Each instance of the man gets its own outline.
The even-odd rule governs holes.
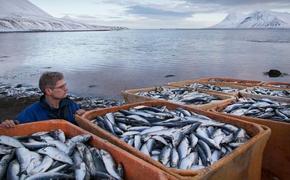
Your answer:
[[[80,109],[80,106],[68,98],[67,97],[67,93],[68,89],[62,73],[58,72],[46,72],[41,75],[39,82],[39,89],[43,92],[43,96],[40,97],[40,101],[33,104],[26,108],[17,116],[16,121],[12,120],[6,120],[1,123],[0,127],[10,128],[15,126],[16,122],[24,123],[47,120],[50,119],[64,119],[70,122],[75,124],[74,114],[82,115],[85,111],[82,109]]]

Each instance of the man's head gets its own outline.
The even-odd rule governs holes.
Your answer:
[[[56,99],[61,99],[65,98],[67,94],[67,89],[68,91],[64,78],[63,74],[59,72],[46,72],[42,74],[39,80],[39,87],[42,92],[47,96],[50,96]]]

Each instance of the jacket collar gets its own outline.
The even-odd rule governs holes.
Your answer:
[[[40,102],[41,106],[45,108],[45,109],[52,110],[56,108],[51,107],[47,102],[45,98],[45,95],[42,95],[40,98]],[[59,108],[57,109],[60,109],[67,105],[69,100],[69,98],[67,97],[63,99],[60,101]]]

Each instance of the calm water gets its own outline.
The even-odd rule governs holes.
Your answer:
[[[208,76],[217,76],[257,80],[290,82],[290,76],[278,78],[270,78],[262,74],[273,67],[290,74],[290,30],[126,30],[124,31],[102,32],[77,32],[33,33],[12,33],[0,34],[0,82],[13,84],[22,83],[36,86],[39,76],[43,71],[54,70],[64,72],[71,92],[80,95],[86,95],[119,98],[121,90],[133,88],[156,86],[169,82]],[[164,78],[170,74],[175,75],[174,77]]]

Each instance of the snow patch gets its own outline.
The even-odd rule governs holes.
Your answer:
[[[270,28],[268,29],[277,28],[290,28],[290,14],[288,13],[284,13],[269,11],[263,10],[265,11],[255,11],[251,13],[244,15],[246,14],[240,14],[236,13],[230,14],[222,21],[216,25],[210,28],[243,28],[247,29],[254,28],[254,29],[261,28]]]
[[[93,30],[91,31],[98,30],[114,30],[127,29],[122,27],[102,26],[88,24],[79,22],[69,19],[56,18],[50,15],[27,0],[0,0],[0,32],[6,32],[29,31],[74,31]]]

